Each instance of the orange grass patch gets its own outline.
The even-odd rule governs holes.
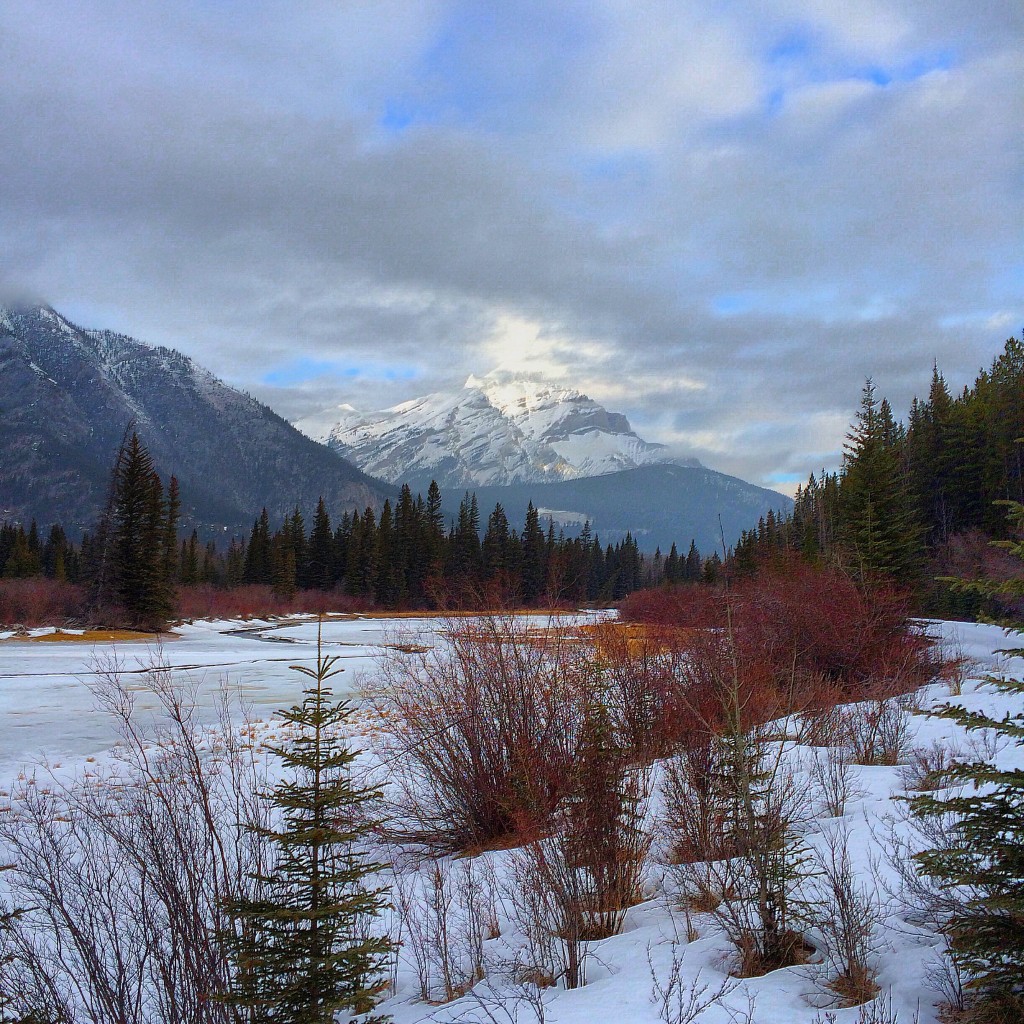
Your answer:
[[[130,630],[108,629],[87,630],[81,633],[66,633],[57,628],[56,632],[35,636],[10,638],[25,642],[74,642],[91,643],[124,641],[129,642],[176,639],[179,635],[172,633],[165,633],[155,634]]]

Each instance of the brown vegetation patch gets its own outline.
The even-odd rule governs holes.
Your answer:
[[[867,968],[862,966],[847,973],[840,975],[829,982],[829,988],[839,996],[842,1007],[852,1007],[868,1002],[876,997],[881,989],[874,979],[874,973]]]
[[[40,635],[9,638],[8,642],[15,639],[21,642],[62,643],[69,642],[76,643],[133,642],[178,639],[178,633],[150,633],[124,629],[92,629],[81,632],[65,632],[58,628],[54,632]]]

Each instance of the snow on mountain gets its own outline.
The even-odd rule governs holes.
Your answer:
[[[184,517],[196,525],[245,529],[264,506],[273,517],[288,513],[298,505],[311,510],[322,494],[334,509],[382,505],[385,495],[378,485],[324,447],[313,443],[266,407],[229,386],[184,354],[169,348],[149,346],[118,332],[80,328],[47,305],[0,308],[0,380],[3,391],[3,443],[0,447],[0,497],[5,514],[20,520],[58,521],[71,528],[90,528],[106,498],[111,466],[127,426],[137,430],[162,476],[176,475],[181,486]]]
[[[426,483],[433,478],[444,488],[563,481],[612,473],[655,463],[677,462],[663,445],[647,442],[633,432],[625,416],[608,411],[581,391],[549,382],[496,371],[482,377],[470,376],[459,392],[437,393],[408,401],[382,411],[361,415],[347,405],[335,408],[332,425],[325,428],[324,413],[295,424],[373,476],[394,482]],[[698,465],[694,459],[682,464]]]

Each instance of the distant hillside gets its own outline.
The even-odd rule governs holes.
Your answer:
[[[659,547],[666,554],[674,541],[684,554],[692,538],[705,556],[721,549],[723,532],[727,546],[734,544],[743,530],[752,528],[768,510],[790,512],[793,500],[781,494],[699,466],[660,464],[566,482],[475,487],[482,525],[499,501],[516,529],[522,527],[521,518],[529,500],[542,511],[542,518],[554,518],[556,527],[573,536],[587,519],[603,543],[616,542],[630,531],[642,550],[652,552]],[[447,514],[453,514],[463,494],[449,490],[444,494]]]
[[[111,465],[126,427],[132,422],[154,459],[161,476],[177,475],[183,498],[183,524],[246,530],[264,505],[275,519],[297,506],[311,513],[321,493],[335,516],[347,509],[381,505],[389,490],[322,445],[307,438],[269,408],[231,388],[181,353],[167,348],[147,346],[124,335],[78,328],[46,305],[23,309],[0,308],[0,518],[39,519],[41,526],[57,520],[73,529],[88,528],[105,501]]]

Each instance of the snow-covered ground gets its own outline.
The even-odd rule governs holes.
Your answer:
[[[560,1024],[672,1024],[652,998],[652,981],[667,984],[674,961],[686,990],[703,991],[705,1000],[725,984],[729,992],[694,1019],[710,1024],[744,1021],[754,1024],[825,1024],[827,1013],[839,1024],[868,1021],[936,1024],[939,996],[929,981],[930,966],[941,957],[942,938],[896,900],[897,880],[885,856],[888,835],[907,835],[897,798],[907,792],[901,767],[855,767],[858,793],[841,818],[832,818],[815,802],[805,836],[809,848],[820,848],[840,829],[859,881],[875,887],[884,915],[873,942],[873,961],[889,1015],[868,1017],[860,1008],[837,1008],[819,962],[778,970],[762,977],[729,981],[731,948],[723,932],[709,914],[691,916],[696,936],[689,940],[670,874],[655,858],[648,873],[647,901],[629,910],[622,933],[590,945],[586,986],[572,990],[543,989],[543,1020]],[[113,645],[0,642],[0,777],[7,779],[40,756],[66,759],[64,772],[111,745],[113,728],[93,706],[89,682]],[[164,658],[178,681],[192,681],[209,709],[218,685],[227,677],[261,717],[297,698],[305,680],[287,666],[314,661],[317,625],[308,620],[285,623],[198,622],[179,628],[180,637],[155,649],[145,644],[118,644],[115,649],[125,671],[141,670],[156,656]],[[951,696],[948,685],[935,683],[919,693],[920,708],[952,701],[1000,716],[1020,711],[1020,699],[1000,694],[981,678],[987,674],[1019,674],[1024,664],[995,653],[997,648],[1022,646],[995,627],[957,623],[930,623],[929,630],[942,638],[948,652],[972,661],[960,696]],[[472,994],[440,1006],[421,1001],[411,943],[401,953],[395,993],[380,1007],[400,1024],[429,1020],[529,1024],[542,1019],[527,1002],[514,1002],[515,989],[501,988],[503,1007],[492,1001],[486,980]],[[332,620],[322,628],[327,652],[341,655],[346,672],[334,686],[339,694],[376,668],[382,647],[419,628],[430,643],[440,620]],[[518,894],[508,879],[514,852],[502,851],[451,864],[457,872],[466,863],[500,883],[496,912],[500,934],[485,941],[485,962],[499,966],[523,940],[515,924]],[[909,718],[910,746],[927,746],[936,740],[966,749],[971,738],[951,722],[917,715]],[[993,753],[1002,764],[1022,764],[1021,749],[1009,745]],[[812,749],[791,745],[787,756],[806,765]],[[139,689],[140,706],[147,707],[144,688]]]
[[[293,704],[303,688],[303,678],[287,666],[315,662],[316,621],[309,619],[283,623],[263,621],[198,621],[175,628],[176,636],[161,643],[135,642],[101,643],[20,641],[0,632],[0,765],[0,779],[6,779],[25,762],[78,759],[104,751],[114,742],[113,724],[97,708],[90,686],[103,666],[116,658],[123,673],[138,676],[137,707],[142,711],[157,707],[144,685],[144,670],[161,658],[169,666],[176,682],[196,686],[202,709],[210,714],[218,690],[225,681],[252,709],[254,717],[267,717],[277,708]],[[428,632],[437,628],[438,619],[328,619],[322,627],[326,652],[341,657],[346,673],[332,681],[339,697],[357,686],[361,675],[372,670],[384,644],[419,627]]]
[[[875,1003],[860,1007],[840,1007],[818,956],[806,964],[735,982],[729,979],[733,948],[710,914],[691,916],[698,937],[687,943],[685,922],[665,867],[652,863],[649,879],[650,900],[630,909],[622,933],[591,945],[587,985],[573,990],[546,989],[544,1021],[560,1024],[684,1024],[691,1019],[706,1024],[825,1024],[829,1021],[865,1024],[937,1024],[940,996],[929,979],[941,957],[943,939],[899,902],[899,882],[887,858],[888,836],[908,837],[901,804],[893,798],[906,794],[902,767],[856,766],[855,785],[863,792],[850,801],[842,818],[830,818],[820,805],[812,810],[805,837],[808,848],[825,850],[828,837],[839,832],[859,881],[876,892],[883,919],[872,941],[880,995]],[[928,631],[941,638],[948,654],[972,660],[960,696],[951,696],[948,685],[935,683],[918,694],[921,710],[950,701],[1001,716],[1020,711],[1020,699],[997,693],[982,677],[1022,671],[1024,662],[995,653],[996,649],[1023,645],[994,626],[934,621]],[[419,999],[411,954],[404,950],[397,994],[382,1007],[400,1024],[424,1021],[500,1021],[512,1024],[540,1021],[536,1012],[524,1003],[513,1005],[508,989],[504,1011],[487,999],[487,983],[477,986],[485,1005],[471,995],[440,1007],[427,1005]],[[707,1002],[724,985],[730,992],[695,1016],[663,1017],[651,990],[654,979],[666,987],[675,961],[681,965],[685,1005],[690,990],[704,993],[695,1003]],[[966,750],[970,760],[978,756],[979,743],[952,722],[912,714],[909,719],[908,747],[926,747],[936,741]],[[516,893],[506,890],[502,935],[486,943],[498,964],[521,939],[507,918]],[[1001,764],[1024,764],[1021,748],[1004,746],[996,755]],[[499,880],[506,871],[510,853],[485,854]],[[812,748],[794,746],[788,751],[794,762],[808,764]]]

